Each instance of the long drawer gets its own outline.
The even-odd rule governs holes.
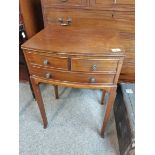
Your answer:
[[[51,8],[46,8],[45,10],[44,8],[44,22],[45,26],[49,24],[55,25],[68,26],[73,26],[78,28],[81,27],[87,27],[85,28],[94,27],[92,28],[96,27],[96,28],[100,27],[104,29],[112,29],[118,31],[134,32],[134,14],[131,12],[126,12],[124,15],[124,12],[114,12],[110,10],[96,10],[98,11],[92,10],[72,9]]]
[[[42,78],[57,80],[64,82],[69,82],[86,83],[95,84],[100,83],[105,84],[103,83],[109,84],[113,84],[114,79],[115,75],[116,74],[106,74],[102,73],[100,74],[82,73],[66,71],[50,69],[48,69],[36,66],[31,66],[30,70],[30,74],[33,75],[38,76]]]
[[[99,27],[97,26],[102,26],[102,28],[108,28],[113,27],[113,25],[109,25],[106,20],[102,20],[105,19],[109,20],[112,19],[112,11],[97,11],[91,10],[73,9],[69,9],[47,8],[45,9],[44,10],[44,20],[45,26],[48,24],[54,24],[65,26],[75,26],[79,27],[84,26],[89,27],[93,26]]]
[[[79,71],[94,72],[110,71],[112,71],[116,72],[118,63],[119,60],[117,59],[110,59],[102,58],[98,59],[100,58],[96,59],[92,58],[93,59],[79,58],[72,58],[71,61],[71,70],[74,71]]]
[[[54,55],[42,54],[35,52],[31,53],[33,52],[25,52],[25,54],[29,63],[33,65],[33,64],[38,65],[49,67],[54,68],[66,70],[68,70],[68,58],[64,56],[65,57],[60,56],[62,57],[58,56],[60,57]]]
[[[55,6],[63,6],[64,7],[69,6],[78,7],[87,6],[88,5],[88,1],[86,0],[43,0],[43,5],[44,7]]]

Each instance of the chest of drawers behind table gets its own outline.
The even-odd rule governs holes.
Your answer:
[[[43,102],[39,88],[39,83],[47,83],[56,86],[60,85],[61,86],[77,88],[84,88],[99,89],[103,90],[102,103],[103,103],[105,92],[109,92],[109,97],[107,102],[105,114],[101,131],[101,135],[104,136],[104,132],[110,113],[115,97],[116,93],[117,83],[121,69],[124,57],[124,53],[122,49],[118,33],[114,31],[108,30],[87,28],[83,28],[67,27],[49,25],[40,32],[25,43],[22,46],[29,70],[33,89],[39,107],[45,129],[47,126],[47,120]],[[58,98],[58,93],[56,89],[57,95]]]
[[[126,55],[119,79],[120,82],[134,82],[135,78],[135,43],[134,39],[135,23],[135,0],[42,0],[42,9],[44,21],[44,25],[45,27],[50,24],[51,25],[56,25],[69,26],[67,27],[73,26],[77,28],[81,27],[85,27],[87,28],[89,27],[97,29],[99,26],[103,29],[109,29],[117,31],[120,35],[121,42],[125,51],[125,55]]]

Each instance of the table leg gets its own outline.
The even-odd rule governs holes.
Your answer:
[[[59,98],[58,91],[58,86],[56,85],[54,85],[55,96],[57,100]]]
[[[116,88],[115,87],[110,89],[109,96],[106,109],[104,118],[102,127],[101,132],[101,136],[104,137],[104,132],[108,121],[110,116],[111,109],[113,105],[116,95]]]
[[[37,84],[33,78],[31,78],[32,87],[35,95],[35,98],[36,100],[41,114],[44,126],[44,128],[46,128],[48,123],[47,120],[46,114],[43,102],[40,90],[38,82]]]
[[[106,92],[105,90],[102,90],[102,94],[101,103],[102,106],[104,103],[104,99]]]

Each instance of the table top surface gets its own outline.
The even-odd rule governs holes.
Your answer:
[[[96,28],[92,29],[84,28],[76,28],[69,26],[61,26],[57,25],[57,26],[48,25],[48,26],[34,36],[23,44],[22,47],[23,49],[27,49],[44,51],[53,53],[70,54],[80,54],[101,55],[114,55],[120,56],[124,55],[124,51],[122,46],[120,37],[118,32],[107,29]]]

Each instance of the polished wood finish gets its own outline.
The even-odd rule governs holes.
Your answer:
[[[107,106],[105,114],[103,123],[101,131],[101,136],[104,137],[104,132],[109,118],[112,106],[114,102],[116,95],[116,87],[114,87],[110,89],[109,98],[108,99]]]
[[[20,10],[23,17],[24,26],[28,40],[30,38],[42,29],[43,29],[43,19],[41,7],[41,0],[21,0],[19,1],[20,5]]]
[[[38,52],[37,50],[45,54],[56,54],[60,56],[64,56],[68,55],[72,56],[76,55],[80,56],[97,56],[94,58],[101,58],[101,56],[105,57],[106,55],[109,59],[112,55],[111,59],[113,59],[117,58],[119,53],[119,57],[124,55],[124,51],[120,37],[119,33],[113,30],[114,31],[111,30],[99,28],[98,29],[81,27],[82,28],[77,29],[74,27],[61,26],[57,25],[53,26],[54,25],[48,25],[45,29],[41,31],[35,36],[29,40],[24,44],[22,46],[23,49],[32,50]],[[117,52],[113,52],[112,49],[114,49],[117,48],[121,49],[121,50]]]
[[[44,25],[43,23],[43,19],[41,7],[41,0],[20,0],[19,3],[20,18],[21,18],[20,24],[23,24],[24,28],[26,35],[25,41],[26,40],[30,38],[42,29],[43,29]],[[27,82],[27,80],[30,84],[30,88],[32,88],[32,86],[29,77],[29,73],[24,59],[21,64],[20,62],[19,64],[19,80],[22,82]],[[23,59],[22,58],[23,52],[22,50],[19,50],[19,55],[21,56],[19,60]],[[32,94],[34,98],[34,93],[32,90]],[[20,44],[19,46],[21,46]]]
[[[101,102],[103,103],[105,94],[105,92],[109,93],[109,97],[106,106],[105,114],[101,131],[101,135],[104,136],[104,132],[109,118],[111,109],[116,95],[117,81],[134,81],[134,18],[134,0],[42,0],[42,7],[44,22],[44,26],[47,27],[29,40],[22,46],[29,70],[34,90],[35,88],[35,93],[45,128],[47,125],[47,121],[44,107],[39,88],[39,83],[45,83],[54,85],[56,98],[58,98],[58,85],[67,87],[80,88],[103,89]],[[126,56],[124,60],[124,51]],[[123,59],[125,64],[123,66]]]
[[[48,6],[46,7],[53,6],[85,6],[87,4],[87,0],[44,0],[43,2],[44,6]]]
[[[35,96],[35,98],[36,100],[41,114],[44,126],[44,128],[46,128],[48,123],[47,120],[46,114],[43,102],[41,95],[41,94],[38,83],[36,83],[36,81],[31,77],[30,77],[33,89]]]
[[[134,27],[135,21],[135,1],[133,0],[94,0],[80,1],[81,3],[77,4],[80,0],[66,0],[65,2],[53,0],[48,0],[48,4],[47,5],[47,0],[42,0],[42,7],[44,19],[44,25],[46,26],[50,24],[51,25],[58,25],[70,27],[75,27],[78,29],[82,27],[88,28],[103,29],[108,29],[113,31],[114,30],[120,34],[121,41],[122,41],[121,45],[122,45],[125,51],[125,55],[126,55],[124,63],[125,66],[120,75],[119,80],[119,81],[123,81],[132,82],[135,80],[135,49],[134,40],[135,40],[134,36],[135,26]]]
[[[68,58],[66,57],[60,57],[53,55],[51,58],[51,55],[45,54],[40,54],[33,52],[29,51],[31,52],[27,52],[27,55],[28,59],[32,65],[38,64],[36,65],[46,66],[52,68],[57,68],[67,70],[68,66]]]
[[[115,93],[117,86],[117,84],[124,58],[124,51],[121,42],[120,36],[118,32],[114,31],[110,31],[106,29],[82,28],[77,29],[74,27],[70,27],[55,25],[48,25],[47,27],[25,43],[22,46],[29,70],[32,83],[37,102],[42,116],[44,127],[48,126],[44,107],[39,88],[39,83],[45,83],[54,85],[56,98],[58,98],[58,86],[61,86],[77,88],[83,88],[100,89],[104,90],[101,101],[103,103],[105,92],[108,92],[110,97],[109,98],[106,109],[106,113],[104,118],[103,125],[101,133],[103,136],[107,122],[109,118],[111,108],[113,104],[115,97]],[[49,64],[45,61],[43,60],[48,60]]]
[[[115,74],[109,73],[111,74],[105,73],[94,73],[96,74],[90,73],[81,73],[77,72],[63,71],[53,69],[49,69],[36,66],[31,66],[33,67],[29,68],[31,74],[44,78],[49,79],[53,79],[66,82],[72,82],[76,83],[80,82],[85,83],[95,83],[93,84],[100,83],[105,83],[112,84],[114,83],[114,79],[116,72]],[[95,80],[95,82],[92,82],[91,79],[94,78]],[[46,76],[49,75],[49,77]]]
[[[97,58],[99,59],[88,59],[84,57],[85,58],[75,58],[71,59],[71,70],[74,71],[79,71],[94,72],[110,71],[112,71],[116,72],[118,60],[120,59],[106,59],[108,58],[101,59]]]

